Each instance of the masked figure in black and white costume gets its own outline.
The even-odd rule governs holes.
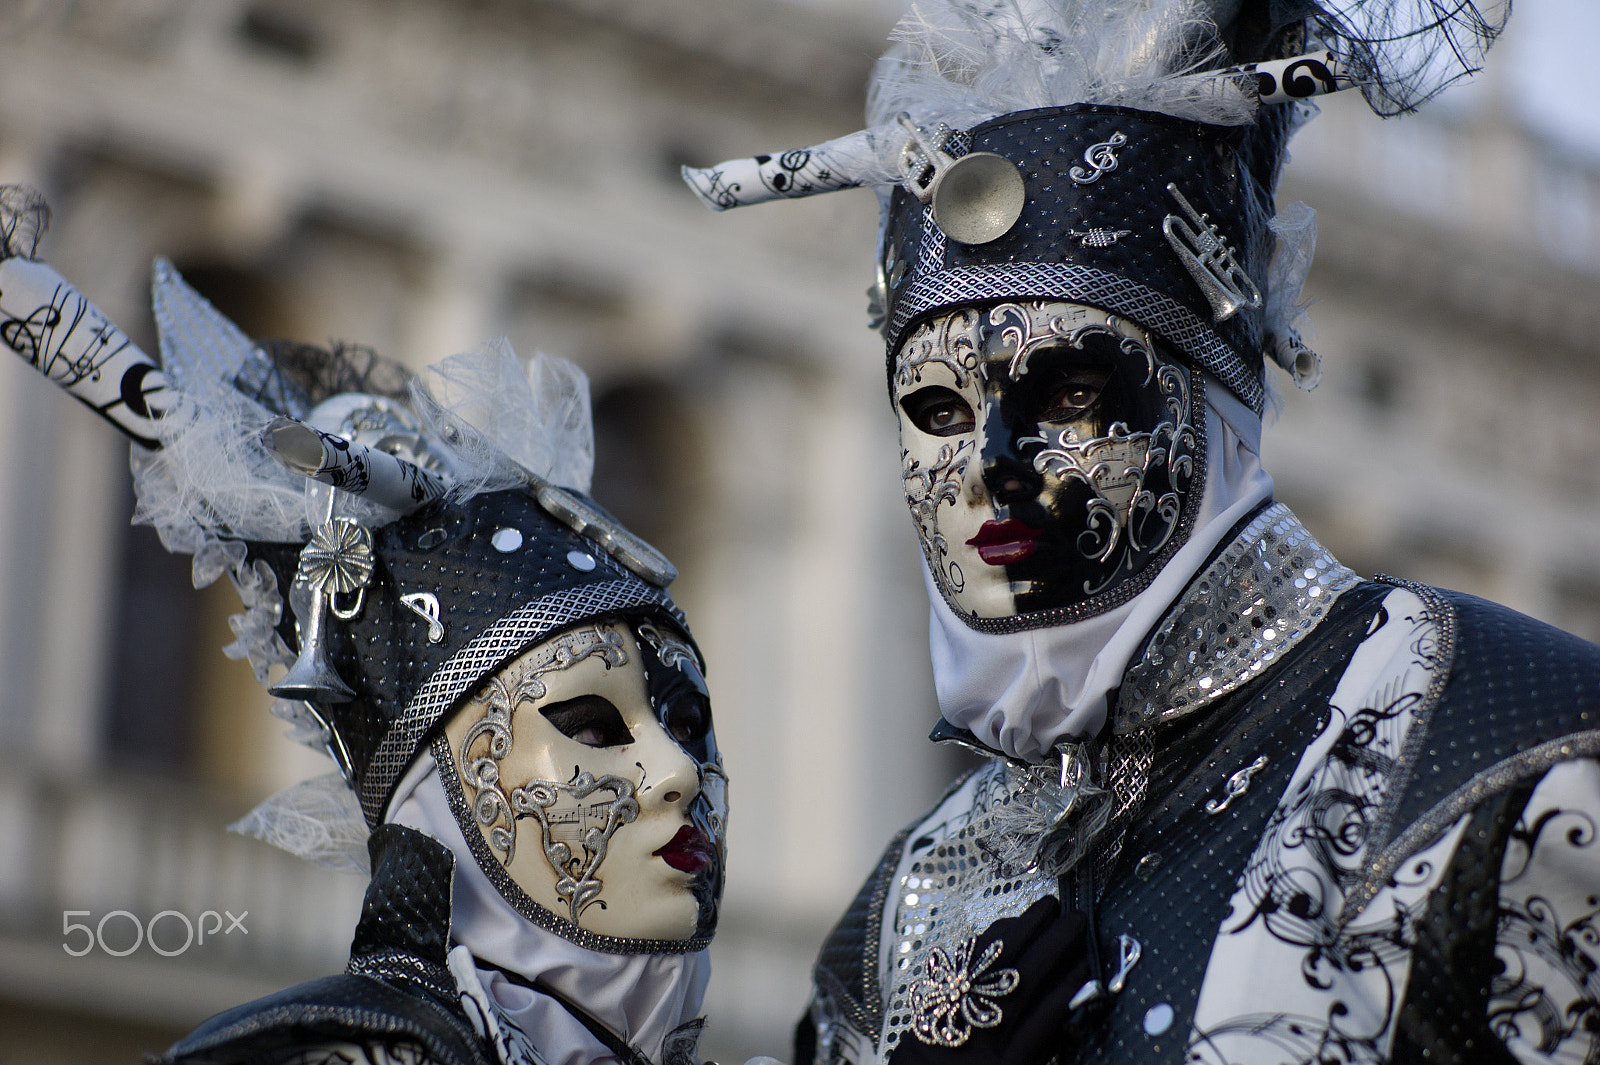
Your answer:
[[[275,710],[340,770],[272,798],[241,827],[326,865],[369,867],[371,879],[345,971],[214,1016],[167,1052],[164,1062],[653,1063],[693,1063],[722,881],[727,802],[699,653],[666,589],[673,567],[585,497],[593,459],[586,381],[575,367],[540,357],[526,370],[505,346],[447,360],[417,378],[369,353],[254,344],[158,261],[153,294],[163,360],[158,367],[48,266],[29,258],[43,205],[6,190],[7,258],[0,265],[0,335],[13,350],[132,436],[139,519],[155,524],[168,548],[193,554],[196,585],[229,575],[246,603],[229,653],[249,657],[263,682],[278,667]]]
[[[796,1056],[815,1062],[1478,1062],[1600,1060],[1600,648],[1476,598],[1385,578],[1365,581],[1335,560],[1280,503],[1258,456],[1268,360],[1310,388],[1318,362],[1293,328],[1313,234],[1310,209],[1273,203],[1287,137],[1311,111],[1301,98],[1358,84],[1378,112],[1406,111],[1467,69],[1497,32],[1504,12],[1424,0],[1140,2],[1109,0],[929,0],[914,4],[873,81],[867,131],[814,147],[685,172],[713,208],[863,185],[880,189],[883,221],[873,308],[887,339],[889,389],[900,424],[905,491],[926,561],[940,738],[991,757],[899,836],[821,950]]]

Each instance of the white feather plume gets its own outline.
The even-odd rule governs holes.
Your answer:
[[[1216,124],[1239,124],[1252,119],[1256,104],[1241,83],[1230,79],[1198,86],[1182,77],[1227,61],[1218,35],[1215,6],[1203,0],[995,0],[982,4],[952,0],[914,0],[892,35],[893,44],[878,66],[869,92],[868,121],[872,127],[888,126],[901,111],[925,126],[941,121],[959,130],[1000,114],[1026,109],[1082,103],[1133,107]]]

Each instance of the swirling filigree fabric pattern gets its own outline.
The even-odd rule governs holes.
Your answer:
[[[1600,1062],[1600,828],[1600,763],[1587,759],[1555,765],[1536,787],[1510,839],[1502,867],[1496,957],[1498,972],[1491,984],[1489,1026],[1521,1062]]]
[[[1436,621],[1416,593],[1400,588],[1386,596],[1369,634],[1352,657],[1332,695],[1328,725],[1303,754],[1287,790],[1241,876],[1213,949],[1196,1007],[1187,1060],[1208,1065],[1298,1062],[1387,1062],[1409,974],[1415,927],[1465,828],[1465,817],[1433,844],[1410,858],[1353,923],[1343,920],[1345,897],[1361,882],[1372,821],[1382,807],[1408,733],[1415,726],[1432,679],[1442,667]]]

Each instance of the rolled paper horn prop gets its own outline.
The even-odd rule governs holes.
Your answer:
[[[1174,80],[1193,86],[1197,95],[1215,91],[1228,81],[1253,83],[1259,102],[1265,104],[1284,103],[1332,93],[1358,86],[1360,82],[1351,74],[1348,66],[1333,51],[1322,50],[1288,58],[1240,65],[1218,71],[1186,75]]]
[[[174,404],[179,394],[156,362],[140,349],[67,280],[46,263],[14,256],[0,262],[0,342],[143,447],[158,449],[157,423]]]
[[[290,418],[277,417],[261,433],[262,443],[279,461],[295,472],[332,486],[364,497],[404,514],[413,512],[442,496],[448,487],[441,478],[402,458],[319,430]]]
[[[682,177],[706,206],[717,211],[775,200],[799,198],[861,186],[884,178],[868,131],[860,131],[819,145],[780,153],[727,161],[709,168],[682,167]]]

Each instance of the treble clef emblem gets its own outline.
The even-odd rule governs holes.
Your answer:
[[[1128,137],[1120,131],[1113,133],[1108,140],[1091,145],[1084,153],[1083,157],[1090,169],[1075,165],[1069,172],[1069,176],[1075,184],[1084,185],[1095,183],[1106,173],[1116,169],[1118,165],[1115,150],[1127,144]]]

